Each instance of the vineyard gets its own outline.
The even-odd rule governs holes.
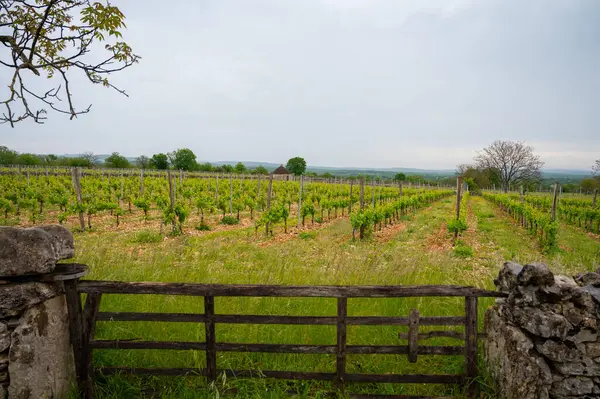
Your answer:
[[[0,206],[5,224],[38,223],[44,222],[77,224],[79,231],[94,230],[96,218],[112,218],[115,228],[124,223],[125,216],[142,212],[144,221],[160,221],[160,233],[167,232],[172,235],[183,234],[185,228],[193,228],[199,231],[211,231],[215,223],[235,225],[245,221],[253,224],[256,235],[263,229],[266,235],[273,236],[275,228],[282,227],[287,234],[289,219],[295,215],[299,226],[305,226],[308,217],[312,226],[342,216],[351,215],[353,229],[360,232],[360,238],[395,222],[408,213],[414,212],[433,201],[452,194],[449,189],[412,188],[380,183],[365,184],[365,179],[349,183],[276,180],[271,177],[250,179],[224,175],[183,176],[183,173],[132,174],[106,175],[102,173],[85,173],[73,168],[68,174],[64,170],[59,172],[18,175],[10,174],[0,175],[0,186],[4,188],[0,197]]]
[[[44,223],[60,223],[74,230],[77,262],[89,265],[89,279],[205,283],[316,285],[456,284],[491,289],[500,264],[507,259],[522,263],[541,261],[549,264],[554,272],[570,273],[596,269],[600,263],[599,207],[593,196],[558,196],[553,220],[553,196],[548,193],[504,193],[485,191],[479,196],[462,186],[458,197],[456,188],[407,185],[388,181],[293,178],[154,172],[109,173],[99,170],[60,169],[28,171],[0,170],[0,220],[3,224],[25,226]],[[328,382],[281,382],[266,378],[250,380],[221,378],[209,387],[199,377],[141,378],[113,374],[96,380],[95,392],[99,398],[143,397],[236,397],[240,398],[287,397],[292,392],[299,397],[322,397],[333,389]],[[332,345],[337,341],[333,327],[324,325],[238,325],[219,325],[216,332],[220,341],[239,343],[262,342],[281,344]],[[336,302],[326,298],[286,299],[265,297],[215,301],[216,313],[305,316],[335,316]],[[462,361],[451,356],[419,355],[419,363],[409,363],[404,355],[348,354],[348,373],[460,373]],[[96,333],[99,339],[194,341],[204,340],[204,325],[189,323],[151,323],[140,321],[99,321]],[[335,367],[335,356],[324,354],[272,353],[220,353],[217,362],[220,369],[311,370],[317,373]],[[351,316],[404,316],[416,307],[423,316],[462,314],[465,305],[452,298],[411,298],[350,299]],[[203,367],[204,351],[98,349],[94,353],[95,367],[126,365],[141,367]],[[202,300],[183,296],[111,295],[101,301],[102,312],[202,312]],[[462,388],[435,385],[375,383],[348,387],[353,392],[405,395],[464,396]],[[356,326],[348,326],[348,342],[352,345],[399,345],[407,331],[403,326]],[[432,334],[425,345],[455,345],[457,340]],[[483,398],[497,398],[493,384],[482,379]],[[482,299],[481,311],[494,300]],[[424,335],[437,328],[421,326]]]

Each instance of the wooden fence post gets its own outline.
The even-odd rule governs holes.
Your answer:
[[[347,306],[347,298],[343,297],[344,298],[338,298],[337,303],[337,336],[336,359],[336,387],[342,394],[345,390],[346,356],[346,339],[347,335],[346,328]]]
[[[66,280],[64,283],[65,294],[68,312],[70,340],[74,356],[75,368],[78,389],[81,397],[85,397],[85,394],[88,377],[88,371],[86,367],[87,363],[84,356],[84,346],[83,342],[84,338],[82,310],[81,296],[77,291],[77,280]]]
[[[206,359],[206,375],[209,382],[214,382],[217,377],[216,346],[216,339],[214,315],[214,296],[204,296],[204,311],[206,319],[205,323]]]
[[[468,389],[468,395],[469,399],[475,399],[477,392],[477,382],[474,380],[477,376],[478,356],[477,358],[478,344],[477,340],[478,334],[478,298],[475,296],[465,297],[465,314],[466,318],[465,341],[466,354],[465,352],[466,364],[466,376],[470,379]]]
[[[419,311],[415,309],[411,309],[409,316],[408,346],[408,358],[409,362],[413,363],[417,363],[418,349],[419,322],[420,316]]]

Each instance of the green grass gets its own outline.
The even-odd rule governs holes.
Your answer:
[[[493,205],[478,197],[472,197],[470,201],[473,220],[462,238],[463,246],[473,251],[468,257],[457,256],[445,224],[453,209],[453,200],[446,199],[415,215],[403,218],[405,228],[388,240],[372,239],[352,242],[350,225],[347,219],[339,219],[319,229],[307,232],[307,236],[278,241],[266,241],[262,235],[256,239],[253,227],[224,231],[208,232],[200,236],[183,235],[152,242],[139,239],[140,233],[76,233],[76,261],[90,266],[89,279],[136,281],[259,284],[329,285],[454,284],[493,289],[493,280],[504,260],[513,260],[518,262],[545,261],[559,271],[590,271],[598,260],[598,242],[573,229],[564,229],[559,236],[560,244],[574,249],[547,254],[542,253],[535,239],[499,212]],[[257,380],[222,380],[208,388],[202,378],[145,378],[115,376],[96,379],[96,395],[101,398],[142,397],[147,396],[173,398],[237,397],[242,398],[288,397],[291,389],[301,397],[316,397],[333,388],[328,383]],[[219,325],[217,329],[217,342],[315,344],[336,344],[334,326],[236,325]],[[332,316],[336,314],[336,300],[317,298],[215,298],[216,313],[229,314],[262,314]],[[217,361],[219,368],[334,372],[335,355],[229,353],[219,352]],[[416,364],[408,363],[406,356],[384,355],[348,355],[347,372],[382,373],[462,373],[463,357],[421,356]],[[349,299],[349,315],[406,315],[415,307],[423,316],[460,315],[464,312],[463,300],[450,298],[403,298],[399,299]],[[204,341],[204,324],[186,323],[98,322],[96,338],[186,341]],[[98,366],[163,367],[204,367],[203,351],[113,350],[94,351],[94,364]],[[174,312],[203,312],[203,298],[149,295],[103,295],[101,311]],[[349,386],[349,392],[375,392],[383,394],[455,395],[462,397],[457,387],[403,384],[354,385]],[[383,345],[399,345],[398,333],[407,329],[393,326],[348,326],[348,344]],[[445,339],[432,339],[427,345],[459,344]],[[493,300],[483,299],[480,306],[480,318]],[[491,388],[485,391],[486,397],[495,397]]]
[[[163,240],[165,238],[160,233],[146,230],[142,230],[135,233],[131,239],[132,243],[140,244],[147,243],[157,243]]]

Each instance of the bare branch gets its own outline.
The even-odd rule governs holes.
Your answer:
[[[0,117],[0,123],[8,123],[14,127],[15,123],[31,118],[37,123],[43,123],[47,115],[45,107],[62,114],[68,114],[71,119],[90,111],[91,105],[79,111],[73,102],[72,89],[68,79],[75,70],[84,73],[90,82],[113,89],[119,93],[128,96],[125,91],[115,86],[108,78],[112,74],[123,70],[137,63],[140,59],[125,42],[116,40],[121,38],[120,29],[125,27],[124,16],[117,7],[111,5],[108,0],[51,0],[31,2],[24,0],[0,0],[0,27],[12,29],[12,34],[0,34],[0,56],[3,48],[8,51],[9,59],[0,60],[0,67],[13,69],[7,96],[0,100],[7,110]],[[49,90],[39,91],[25,81],[31,77],[21,71],[30,70],[37,76],[45,74],[47,78],[59,77],[62,82]],[[101,42],[109,53],[105,59],[101,62],[85,60],[94,45]],[[59,106],[63,98],[66,103],[66,107]]]

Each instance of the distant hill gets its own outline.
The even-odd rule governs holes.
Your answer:
[[[328,172],[334,175],[342,177],[361,174],[374,176],[391,177],[398,173],[403,173],[407,175],[418,175],[427,178],[442,178],[455,175],[455,169],[431,169],[409,168],[398,167],[390,168],[369,168],[316,166],[307,165],[307,171],[322,174]],[[545,169],[541,171],[543,180],[550,180],[554,179],[561,182],[578,181],[583,178],[591,175],[591,171],[572,169]],[[281,165],[279,163],[252,161],[241,161],[248,168],[254,168],[262,166],[271,171]],[[215,166],[227,164],[234,165],[240,161],[213,161],[199,160],[198,163],[210,163]],[[96,154],[101,163],[111,154]],[[64,154],[60,156],[71,157],[76,157],[81,154]],[[135,163],[136,157],[126,157],[130,162]]]

